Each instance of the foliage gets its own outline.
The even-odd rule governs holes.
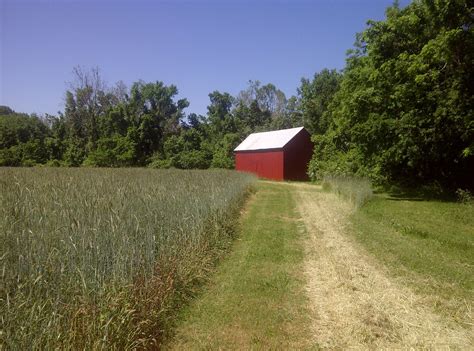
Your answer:
[[[168,169],[172,167],[171,161],[167,159],[163,160],[164,159],[156,158],[152,157],[150,162],[147,167],[155,169]]]
[[[9,148],[0,149],[0,166],[21,166],[22,160],[20,148],[17,146],[13,146]]]
[[[0,250],[2,278],[0,283],[1,349],[155,349],[169,329],[176,312],[195,292],[198,285],[202,283],[216,260],[229,247],[235,234],[236,219],[245,191],[253,180],[251,176],[229,171],[159,171],[147,169],[88,169],[42,168],[24,169],[2,168],[0,172]]]
[[[48,127],[35,115],[29,116],[25,114],[18,114],[6,106],[2,106],[0,117],[0,166],[9,166],[32,165],[36,163],[44,163],[48,158],[48,150],[45,144],[46,139],[50,134]]]
[[[99,139],[97,143],[96,149],[91,151],[87,157],[83,162],[83,164],[88,166],[109,167],[113,167],[130,166],[134,164],[135,156],[135,144],[127,136],[123,137],[118,135],[112,137]]]
[[[415,1],[402,10],[396,6],[387,9],[387,18],[383,21],[369,21],[369,27],[357,37],[356,48],[350,53],[340,86],[329,106],[327,113],[330,123],[328,131],[321,136],[315,137],[316,147],[311,169],[313,178],[320,178],[324,173],[342,170],[370,177],[376,181],[402,181],[423,182],[437,180],[448,186],[473,182],[470,176],[474,171],[474,158],[471,152],[474,135],[474,79],[472,67],[474,60],[474,30],[471,13],[465,1]]]
[[[193,129],[189,129],[178,136],[178,135],[171,136],[165,143],[164,148],[164,153],[171,167],[183,169],[204,169],[209,168],[211,153],[200,147],[203,141],[203,136]]]
[[[457,189],[456,194],[459,202],[466,204],[474,203],[474,196],[469,190],[461,189]]]
[[[215,168],[223,168],[234,169],[234,164],[233,151],[240,142],[240,138],[238,134],[235,133],[231,134],[225,134],[223,138],[216,145],[212,160],[211,166]]]
[[[334,95],[338,90],[342,74],[334,70],[323,69],[321,72],[315,74],[313,80],[302,79],[301,86],[298,90],[300,96],[301,104],[300,108],[303,116],[304,124],[308,131],[312,134],[324,134],[328,129],[330,121],[327,111],[329,103],[331,102]]]

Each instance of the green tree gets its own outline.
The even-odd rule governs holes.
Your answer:
[[[241,139],[239,135],[235,133],[226,134],[215,146],[214,151],[212,157],[211,167],[218,168],[226,168],[230,169],[234,168],[234,158],[233,151],[238,144],[240,143]]]
[[[326,113],[329,105],[338,89],[342,74],[333,69],[333,70],[324,69],[320,72],[315,74],[312,80],[302,79],[298,92],[300,99],[300,107],[302,115],[303,124],[311,134],[324,134],[328,128],[330,123],[329,119],[330,115]]]
[[[48,159],[48,153],[45,146],[45,141],[50,135],[50,131],[44,121],[37,116],[17,113],[8,107],[2,106],[0,110],[0,147],[0,166],[7,166],[32,165],[38,163],[45,163]]]
[[[409,180],[418,182],[437,181],[449,186],[460,186],[473,180],[470,176],[474,170],[474,157],[471,152],[474,138],[474,52],[474,36],[472,12],[467,1],[415,1],[403,9],[393,6],[387,9],[385,21],[370,21],[367,29],[358,35],[355,47],[350,53],[340,87],[328,109],[330,127],[325,136],[314,138],[317,145],[312,165],[313,175],[334,170],[335,165],[344,166],[344,170],[371,176],[375,179],[403,181]]]
[[[147,159],[156,152],[163,154],[163,146],[166,138],[178,133],[181,119],[185,116],[183,111],[189,104],[186,99],[181,99],[175,102],[173,99],[178,93],[177,89],[174,85],[166,86],[161,82],[151,83],[137,82],[132,85],[127,114],[128,114],[131,126],[134,130],[134,141],[137,146],[137,151],[136,155],[138,164],[145,164]]]

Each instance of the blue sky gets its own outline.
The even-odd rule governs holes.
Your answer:
[[[323,68],[344,68],[346,50],[352,47],[356,33],[363,30],[368,19],[383,19],[385,8],[392,4],[392,0],[235,1],[161,1],[55,0],[0,0],[0,105],[7,105],[20,112],[55,113],[62,109],[66,83],[72,79],[72,68],[77,65],[86,67],[98,66],[109,85],[121,79],[128,85],[137,80],[160,81],[177,86],[181,96],[190,100],[190,107],[185,111],[205,114],[209,100],[207,95],[214,90],[225,91],[234,95],[246,87],[249,79],[274,84],[289,96],[294,95],[302,77],[311,77]]]

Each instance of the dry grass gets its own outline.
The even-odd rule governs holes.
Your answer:
[[[372,198],[373,194],[371,183],[368,179],[352,176],[325,176],[322,183],[322,188],[335,193],[351,202],[355,208],[359,208]]]
[[[467,204],[437,199],[430,199],[422,195],[414,197],[412,193],[400,193],[378,195],[364,207],[353,214],[350,219],[351,224],[349,233],[368,253],[387,268],[391,276],[401,281],[417,293],[427,299],[426,303],[434,307],[436,312],[453,319],[463,326],[472,328],[473,324],[472,307],[474,303],[474,225],[473,208]]]
[[[437,315],[423,297],[419,296],[400,282],[393,280],[379,264],[346,235],[346,228],[353,206],[340,200],[336,195],[295,185],[298,207],[311,234],[307,247],[306,273],[308,278],[308,293],[312,302],[314,318],[313,323],[314,340],[320,347],[333,349],[358,348],[449,348],[469,349],[474,347],[471,333],[445,316]]]

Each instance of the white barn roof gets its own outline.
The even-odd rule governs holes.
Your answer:
[[[233,151],[247,151],[254,150],[271,149],[275,149],[282,148],[301,131],[303,127],[294,128],[274,131],[255,133],[251,134],[240,144]]]

